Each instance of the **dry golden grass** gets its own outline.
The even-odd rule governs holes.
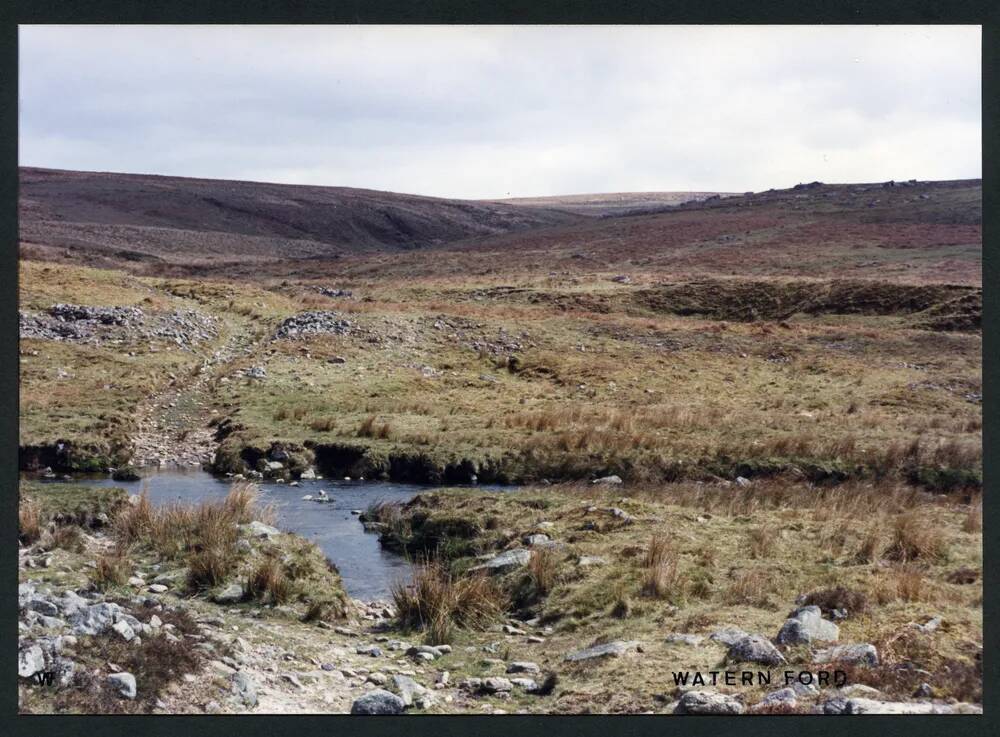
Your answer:
[[[946,555],[948,547],[946,538],[941,528],[918,509],[902,513],[894,519],[892,537],[886,555],[889,559],[904,562],[914,560],[940,559]]]
[[[534,591],[541,596],[547,595],[555,586],[559,577],[557,556],[553,551],[546,549],[541,549],[533,552],[526,569]]]
[[[646,595],[658,598],[669,598],[676,597],[679,593],[681,581],[679,566],[679,557],[677,551],[666,536],[659,534],[654,534],[649,543],[643,563],[642,591]]]
[[[237,562],[234,551],[230,548],[223,546],[214,546],[193,553],[188,557],[187,562],[188,567],[187,580],[188,587],[195,591],[201,591],[222,584],[233,571]]]
[[[756,559],[768,558],[772,550],[774,532],[762,527],[755,527],[748,532],[747,537],[747,543],[751,558]]]
[[[260,601],[266,601],[273,604],[282,604],[289,600],[291,593],[291,587],[279,561],[272,557],[267,557],[252,570],[248,577],[245,589],[248,596]]]
[[[415,568],[410,586],[399,582],[392,587],[392,596],[401,626],[424,629],[429,644],[443,644],[451,641],[455,626],[473,629],[481,629],[495,622],[506,610],[508,602],[506,594],[485,575],[472,575],[456,578],[451,576],[439,562],[427,562]]]
[[[43,532],[39,542],[42,547],[46,550],[61,549],[80,553],[84,547],[84,541],[82,529],[76,525],[50,525],[50,528]]]
[[[910,602],[921,601],[925,591],[925,576],[923,570],[915,564],[907,563],[893,567],[890,574],[895,578],[896,590],[899,599]]]
[[[885,534],[879,521],[869,525],[862,539],[855,557],[859,562],[870,563],[874,562],[880,558],[886,546]]]
[[[36,541],[40,538],[42,531],[41,506],[33,500],[22,498],[19,503],[18,510],[18,524],[19,538],[22,543],[30,544]]]
[[[96,560],[96,564],[92,574],[93,583],[99,588],[108,588],[114,586],[123,586],[131,575],[132,565],[127,549],[117,547],[109,551],[101,554]]]
[[[962,522],[962,531],[971,534],[982,533],[982,498],[974,500]]]
[[[747,570],[736,573],[728,586],[723,592],[723,601],[728,604],[746,605],[763,608],[769,608],[772,604],[770,594],[774,588],[773,582],[768,574],[760,570]]]
[[[372,415],[363,420],[356,433],[358,437],[381,439],[388,439],[391,432],[391,426],[387,423],[378,424],[377,417]]]

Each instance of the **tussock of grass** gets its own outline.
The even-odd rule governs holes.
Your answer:
[[[892,539],[885,555],[890,559],[898,561],[937,559],[945,557],[948,546],[940,527],[916,510],[911,510],[896,517],[893,528]]]
[[[41,506],[33,500],[22,498],[19,503],[18,510],[18,528],[20,541],[25,544],[30,544],[35,542],[41,537],[42,529]]]
[[[480,574],[454,578],[438,562],[426,562],[415,569],[410,584],[398,583],[392,587],[392,596],[400,626],[424,630],[427,641],[432,644],[443,644],[451,641],[455,627],[482,629],[497,621],[505,611],[508,603],[506,595],[487,576]]]
[[[291,597],[291,587],[279,561],[272,557],[267,557],[253,569],[248,577],[245,590],[249,597],[274,604],[283,604]]]
[[[677,551],[666,536],[654,534],[648,546],[643,564],[643,579],[642,590],[644,594],[658,598],[671,598],[677,596],[682,581],[679,568],[679,557]]]
[[[101,589],[106,589],[125,585],[131,573],[133,565],[127,550],[119,547],[98,556],[92,575],[92,580],[95,586]]]

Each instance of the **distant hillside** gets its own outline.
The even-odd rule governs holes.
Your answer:
[[[658,211],[687,202],[702,201],[710,198],[731,196],[731,193],[681,191],[670,192],[628,192],[583,194],[537,197],[512,198],[490,201],[490,202],[541,208],[556,208],[580,214],[592,216],[604,216],[626,214],[635,214]]]
[[[329,258],[348,253],[415,249],[475,237],[576,222],[582,216],[556,209],[511,204],[443,199],[352,188],[308,186],[157,176],[20,168],[20,242],[27,253],[41,256],[70,253],[109,262],[209,263],[219,259]]]

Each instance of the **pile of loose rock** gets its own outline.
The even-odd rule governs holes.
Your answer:
[[[341,335],[346,335],[351,333],[354,327],[351,322],[340,317],[338,313],[331,311],[306,311],[285,319],[279,326],[274,335],[274,339],[293,339],[305,336],[328,334]]]
[[[164,340],[187,349],[200,342],[212,339],[218,335],[218,319],[193,310],[178,310],[167,313],[148,315],[140,307],[106,306],[96,307],[61,303],[54,305],[44,312],[19,311],[19,330],[21,338],[25,338],[93,344],[110,343],[115,344]]]

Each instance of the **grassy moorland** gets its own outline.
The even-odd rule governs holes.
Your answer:
[[[981,191],[977,181],[893,185],[812,185],[608,217],[547,213],[534,226],[519,215],[502,228],[419,247],[337,243],[335,257],[310,241],[308,257],[283,257],[265,243],[243,262],[224,249],[197,251],[212,233],[184,231],[161,254],[123,250],[115,226],[87,227],[87,238],[101,239],[102,270],[87,268],[66,223],[29,229],[21,265],[21,456],[23,468],[74,472],[143,461],[207,462],[218,473],[296,477],[303,473],[453,484],[475,481],[523,484],[511,494],[451,489],[422,494],[406,506],[376,505],[364,516],[386,547],[424,561],[411,586],[398,587],[391,617],[351,613],[335,576],[311,552],[243,543],[230,518],[210,535],[193,512],[162,513],[130,505],[117,524],[77,551],[72,533],[57,534],[74,552],[54,569],[32,568],[26,578],[77,577],[89,561],[102,586],[156,566],[181,571],[191,605],[239,631],[260,664],[289,653],[311,677],[298,685],[262,668],[273,688],[261,707],[276,711],[348,709],[353,698],[402,669],[427,685],[449,671],[431,711],[673,711],[681,694],[663,681],[669,670],[717,670],[728,649],[708,636],[730,625],[772,640],[797,602],[815,603],[841,626],[840,642],[871,644],[880,655],[877,667],[846,666],[858,698],[981,701],[982,597]],[[362,650],[374,639],[454,644],[435,659],[370,660]],[[29,492],[22,523],[30,550],[61,549],[51,518]],[[540,689],[484,692],[475,678],[503,677],[509,663],[536,662]],[[640,643],[641,653],[578,664],[563,660],[571,651],[617,640]],[[328,617],[348,624],[334,641],[304,619],[313,601],[333,602]],[[205,594],[233,579],[259,593],[228,609]],[[780,645],[791,668],[822,667],[822,648]],[[346,686],[332,690],[316,667],[321,656],[342,665]],[[518,562],[490,577],[473,568],[512,549]],[[809,712],[827,696],[799,693],[797,702],[760,708]],[[274,626],[256,628],[259,610],[299,607]],[[728,689],[749,709],[767,689]],[[108,309],[82,321],[60,303]],[[39,243],[47,228],[59,230],[58,242]],[[115,560],[115,540],[135,558]],[[182,710],[181,689],[165,709]],[[611,474],[622,484],[589,484]]]

